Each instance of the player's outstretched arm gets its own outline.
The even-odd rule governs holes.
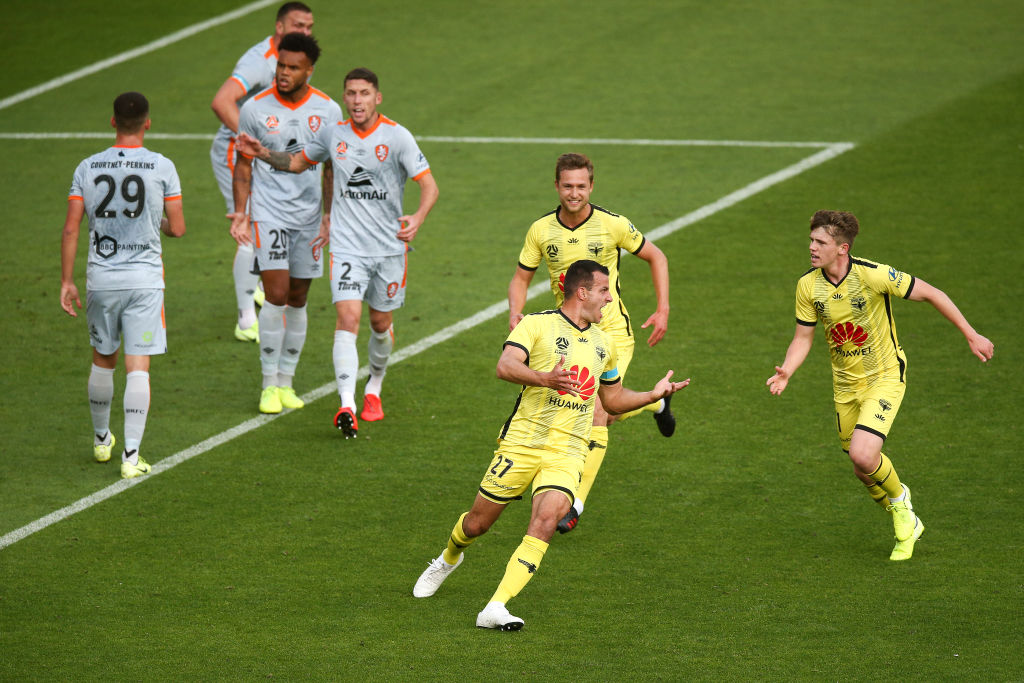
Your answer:
[[[609,385],[602,384],[598,392],[603,406],[608,412],[618,414],[625,413],[655,402],[688,386],[690,382],[689,378],[679,382],[670,381],[674,373],[670,370],[655,386],[650,392],[638,392],[622,386],[621,382]]]
[[[669,305],[669,272],[667,258],[661,250],[648,240],[636,255],[649,263],[657,301],[656,311],[651,315],[641,327],[643,330],[653,326],[647,343],[651,347],[655,346],[664,336],[667,330],[670,306]]]
[[[397,233],[397,238],[405,242],[411,242],[428,215],[439,198],[439,189],[432,173],[427,172],[416,181],[420,188],[420,197],[417,211],[413,214],[399,217],[400,228]]]
[[[509,330],[514,329],[524,316],[522,312],[525,306],[527,298],[528,289],[533,277],[534,271],[526,269],[518,265],[508,288],[509,314]]]
[[[926,301],[932,304],[940,313],[954,324],[966,338],[970,349],[982,362],[986,362],[992,358],[994,353],[994,344],[985,337],[979,334],[969,323],[950,298],[941,290],[929,284],[918,278],[908,298],[913,301]]]
[[[782,366],[775,366],[775,374],[766,381],[767,386],[773,395],[779,395],[784,391],[792,374],[797,370],[807,357],[813,343],[814,327],[797,324],[794,337],[787,351],[785,360]]]
[[[80,199],[69,199],[67,213],[62,235],[61,254],[61,275],[60,304],[64,311],[72,317],[78,317],[75,308],[82,309],[79,293],[73,279],[80,225],[84,214],[84,202]]]
[[[290,154],[285,151],[277,151],[269,150],[257,140],[243,131],[236,138],[236,150],[241,153],[251,158],[256,158],[267,163],[276,169],[294,173],[299,173],[314,165],[301,153]]]
[[[527,354],[522,348],[508,343],[504,348],[497,365],[496,372],[498,378],[516,384],[530,386],[547,387],[568,393],[574,396],[578,396],[579,382],[573,378],[571,372],[564,367],[565,357],[561,356],[551,371],[543,372],[532,370],[527,364]]]

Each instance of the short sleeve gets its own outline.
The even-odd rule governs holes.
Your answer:
[[[905,298],[909,297],[916,282],[916,278],[889,265],[879,264],[878,268],[870,269],[870,279],[872,288],[881,293],[886,293]]]
[[[169,158],[161,157],[161,175],[164,185],[164,200],[181,198],[182,192],[180,181],[175,165]]]
[[[609,343],[606,351],[605,362],[600,375],[600,380],[602,384],[613,384],[620,381],[621,377],[617,368],[617,352],[615,343]]]
[[[796,291],[795,306],[795,316],[798,324],[812,327],[816,325],[818,318],[813,302],[812,294],[809,280],[803,277],[798,283]]]
[[[412,134],[403,129],[402,133],[398,159],[409,178],[417,180],[430,170],[430,166],[425,156],[419,148]]]
[[[328,125],[321,126],[314,135],[312,139],[307,143],[302,152],[307,161],[313,164],[330,159],[331,152],[330,148],[331,140],[331,132],[336,129],[338,122],[336,121]],[[344,141],[338,144],[344,145]]]
[[[540,241],[538,237],[538,230],[532,227],[528,231],[518,261],[519,265],[530,270],[535,270],[539,267],[542,257]]]
[[[620,217],[620,221],[616,221],[616,245],[621,248],[635,254],[644,246],[645,239],[641,232],[625,217]]]
[[[536,318],[531,316],[527,316],[520,321],[508,336],[503,346],[511,345],[522,349],[527,355],[526,363],[529,364],[531,354],[537,334],[537,326],[535,323]]]
[[[79,164],[74,173],[69,193],[69,199],[77,199],[84,200],[84,187],[86,167],[86,162],[84,161]]]
[[[267,59],[255,49],[249,49],[239,60],[236,64],[231,77],[237,80],[242,86],[246,93],[257,89],[261,90],[272,85],[272,75]],[[268,75],[271,77],[268,82]]]

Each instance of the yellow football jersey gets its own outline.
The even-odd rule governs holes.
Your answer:
[[[890,266],[851,256],[849,272],[837,285],[830,282],[821,268],[811,269],[799,279],[796,292],[796,320],[799,325],[814,326],[818,320],[824,322],[826,339],[829,346],[833,373],[835,401],[845,402],[855,399],[868,388],[882,381],[905,382],[907,359],[899,342],[893,317],[891,295],[908,298],[916,281],[914,277]]]
[[[535,371],[548,372],[557,364],[560,356],[565,356],[563,367],[569,369],[581,383],[578,397],[545,387],[523,386],[512,413],[499,432],[499,440],[509,444],[552,451],[583,458],[587,456],[595,402],[599,384],[613,384],[619,381],[615,346],[607,334],[596,325],[589,325],[581,330],[558,309],[526,315],[509,335],[505,343],[522,349],[527,355],[527,365]]]
[[[628,311],[621,299],[621,287],[619,271],[620,247],[636,255],[645,243],[645,238],[629,220],[595,205],[591,205],[591,214],[585,222],[575,228],[569,228],[560,221],[557,209],[536,220],[528,231],[518,264],[526,270],[536,270],[543,259],[547,264],[551,287],[557,306],[561,306],[564,296],[562,284],[566,270],[573,262],[583,259],[594,260],[608,268],[612,300],[602,311],[600,326],[603,330],[633,336]]]

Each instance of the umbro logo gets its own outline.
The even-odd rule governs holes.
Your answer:
[[[523,564],[527,569],[530,574],[534,573],[537,569],[537,565],[526,561],[520,558],[517,558],[519,563]]]
[[[273,353],[274,349],[271,347],[263,347],[262,351],[265,353],[269,354]]]
[[[287,351],[290,355],[297,355],[299,352],[299,350],[294,348],[288,348]]]

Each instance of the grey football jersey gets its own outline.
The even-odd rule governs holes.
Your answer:
[[[405,184],[408,178],[418,179],[431,169],[410,131],[382,115],[369,133],[362,134],[347,120],[322,128],[303,151],[309,162],[332,160],[334,171],[334,198],[331,215],[330,249],[332,253],[343,252],[371,256],[399,255],[405,252],[407,245],[395,236],[400,228],[398,219],[403,213],[403,197]]]
[[[294,153],[301,151],[319,130],[334,124],[341,119],[341,107],[321,91],[311,87],[302,102],[292,103],[281,100],[274,86],[255,96],[241,107],[239,130],[256,138],[270,150]],[[270,222],[290,227],[304,227],[319,222],[321,213],[321,164],[297,174],[277,170],[261,160],[253,160],[253,174],[251,186],[250,211],[253,221]]]
[[[87,291],[124,289],[164,288],[160,228],[165,199],[181,198],[181,186],[174,164],[164,156],[141,147],[115,146],[81,161],[74,174],[68,197],[83,200],[90,231],[90,245],[87,270]]]
[[[246,93],[238,102],[239,106],[255,95],[273,85],[275,78],[278,52],[272,41],[271,35],[245,52],[236,64],[232,73],[231,78],[237,81]],[[226,139],[233,138],[235,133],[222,124],[216,133],[216,137]]]

